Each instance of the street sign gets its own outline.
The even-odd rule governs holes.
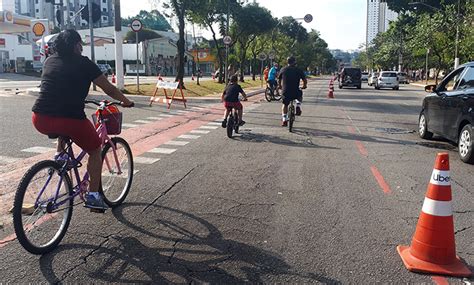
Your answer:
[[[304,16],[304,20],[306,23],[310,23],[313,19],[313,16],[310,14],[308,14]]]
[[[225,36],[223,40],[224,44],[227,45],[231,44],[232,40],[230,36]]]
[[[274,51],[270,51],[268,54],[268,58],[271,60],[273,60],[275,57],[275,52]]]
[[[259,60],[263,61],[266,60],[267,57],[265,53],[260,53],[258,56]]]
[[[143,26],[140,20],[138,19],[133,19],[131,23],[131,27],[132,31],[137,32],[139,32],[143,27]]]

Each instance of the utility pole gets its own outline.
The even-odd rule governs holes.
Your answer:
[[[228,71],[228,60],[229,50],[229,46],[227,43],[226,48],[226,58],[224,74],[225,76],[225,80],[226,86],[228,83],[228,76],[229,78]],[[230,12],[230,0],[228,0],[227,3],[227,17],[226,32],[226,36],[230,35],[229,34],[229,26],[230,20],[229,22]]]
[[[123,52],[122,43],[123,41],[121,33],[121,17],[120,4],[120,0],[114,0],[114,5],[115,17],[114,22],[115,30],[114,34],[115,42],[115,68],[117,83],[117,87],[120,91],[124,89],[124,80],[123,57]]]
[[[69,1],[71,0],[66,0],[66,21],[65,28],[68,29],[70,28],[70,3]]]
[[[455,50],[455,59],[454,68],[456,69],[459,65],[458,49],[459,41],[459,26],[460,8],[460,0],[458,0],[457,14],[456,21],[456,33]]]
[[[93,10],[92,7],[93,0],[88,0],[89,19],[90,38],[91,57],[91,61],[95,63],[94,40],[93,21],[92,10]],[[97,89],[95,84],[93,82],[93,90],[96,91]]]

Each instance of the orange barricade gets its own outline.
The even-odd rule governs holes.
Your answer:
[[[152,106],[153,101],[154,102],[162,102],[166,104],[168,104],[168,109],[170,109],[172,102],[175,101],[183,102],[185,109],[187,100],[184,97],[184,93],[182,89],[181,84],[178,83],[180,82],[174,82],[158,80],[158,81],[155,87],[154,93],[152,98],[150,98],[150,102],[149,106]],[[162,89],[164,93],[164,98],[161,99],[156,97],[158,92],[161,88]],[[171,97],[168,96],[167,90],[174,90],[174,91]],[[176,98],[175,97],[178,90],[180,91],[181,96]]]

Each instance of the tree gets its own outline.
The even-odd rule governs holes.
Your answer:
[[[271,31],[276,26],[277,22],[272,16],[270,11],[265,8],[261,7],[257,4],[249,4],[238,10],[235,15],[235,21],[233,24],[231,33],[234,40],[237,44],[237,48],[240,70],[240,81],[244,83],[244,70],[249,46],[256,38],[258,36]]]
[[[438,9],[442,9],[447,5],[456,4],[458,0],[429,0],[415,1],[417,2],[421,2],[425,4],[412,5],[408,4],[415,2],[412,0],[384,0],[381,2],[386,2],[389,8],[390,9],[398,13],[403,12],[410,11],[414,11],[418,13],[424,13],[429,12],[430,14],[434,10],[428,6],[431,6]]]
[[[152,30],[144,28],[138,32],[138,41],[141,42],[145,40],[157,38],[160,38],[161,36]],[[136,41],[136,32],[132,31],[129,31],[123,39],[130,43],[135,43]]]
[[[146,26],[148,29],[162,31],[167,31],[172,30],[172,28],[168,22],[162,14],[157,10],[153,10],[149,12],[144,10],[141,10],[137,16],[124,19],[122,17],[122,25],[129,26],[131,23],[133,19],[140,19],[140,20],[145,28]]]

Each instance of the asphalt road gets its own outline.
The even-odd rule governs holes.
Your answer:
[[[242,127],[241,134],[229,139],[217,123],[221,117],[222,107],[214,102],[191,103],[186,110],[177,104],[169,111],[159,104],[148,107],[145,99],[137,99],[137,108],[124,111],[126,124],[137,124],[123,131],[122,136],[131,143],[135,157],[160,158],[152,164],[137,164],[132,189],[124,205],[103,215],[89,213],[81,207],[76,207],[70,228],[57,250],[41,257],[29,255],[16,241],[0,243],[0,282],[10,283],[41,282],[202,283],[342,283],[346,284],[393,283],[439,283],[467,284],[474,279],[442,278],[407,272],[396,251],[397,245],[411,242],[432,170],[436,153],[447,151],[450,155],[457,253],[474,269],[473,221],[474,217],[473,166],[462,163],[457,156],[456,148],[443,140],[423,141],[416,134],[418,114],[424,93],[419,87],[402,86],[400,91],[378,90],[364,86],[362,90],[352,89],[335,90],[335,99],[326,99],[328,79],[312,81],[305,93],[303,115],[297,118],[294,134],[279,126],[281,103],[264,101],[261,95],[253,96],[245,107],[247,124]],[[13,163],[4,162],[0,167],[0,191],[2,207],[9,207],[8,192],[12,192],[18,175],[33,162],[52,153],[34,154],[20,151],[35,146],[54,147],[51,141],[36,133],[30,125],[30,109],[35,97],[10,95],[0,96],[1,126],[0,156],[19,159]],[[3,215],[4,227],[0,231],[0,241],[12,234],[8,216]],[[177,149],[169,155],[149,152],[157,146]],[[168,140],[189,142],[182,146],[166,144]],[[163,119],[155,121],[151,117]]]

